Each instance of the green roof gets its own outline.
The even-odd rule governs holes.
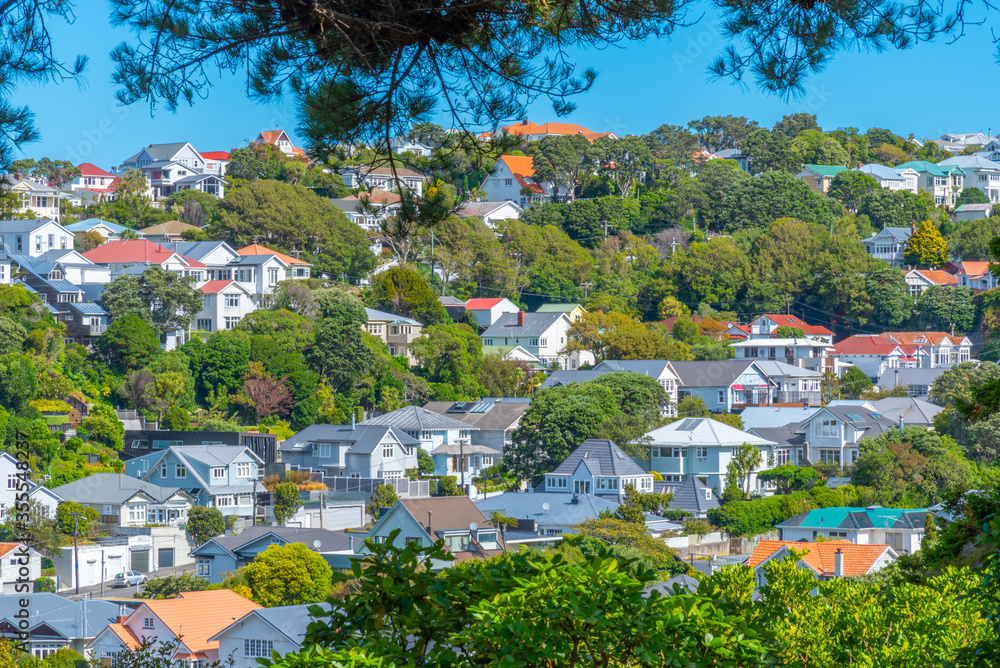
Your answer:
[[[942,166],[926,161],[911,161],[895,166],[896,170],[912,169],[918,172],[924,172],[929,173],[935,176],[946,176],[955,173],[964,175],[964,171],[960,168],[950,165]]]
[[[576,308],[583,308],[577,303],[550,303],[541,305],[537,308],[536,312],[541,313],[553,312],[566,313],[570,312]]]
[[[903,513],[928,513],[926,508],[913,509],[834,507],[810,511],[798,526],[805,527],[821,527],[834,528],[839,527],[847,518],[850,513],[865,513],[874,528],[891,528]]]
[[[832,165],[802,164],[803,169],[807,169],[816,173],[822,176],[835,176],[839,173],[848,169],[846,166]]]
[[[482,345],[481,349],[483,356],[490,354],[496,354],[502,357],[518,346],[512,345]],[[529,367],[538,370],[542,370],[546,368],[545,366],[538,362],[525,362]]]

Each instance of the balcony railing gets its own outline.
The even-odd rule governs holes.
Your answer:
[[[822,402],[822,393],[819,391],[777,391],[775,395],[774,403],[783,404],[805,404],[811,406],[819,406]]]

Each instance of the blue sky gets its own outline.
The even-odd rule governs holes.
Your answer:
[[[709,17],[665,39],[579,53],[578,65],[595,67],[600,73],[592,90],[576,98],[578,109],[569,117],[557,119],[546,101],[535,102],[527,114],[532,121],[564,120],[579,123],[597,132],[612,131],[619,135],[644,133],[664,123],[680,124],[707,115],[743,115],[769,127],[784,114],[802,111],[816,114],[823,129],[887,127],[900,134],[934,138],[943,132],[1000,131],[999,96],[995,84],[1000,74],[987,28],[974,28],[958,43],[935,42],[904,51],[840,54],[824,72],[808,81],[806,96],[792,101],[710,78],[706,66],[724,45]],[[265,105],[249,101],[241,77],[220,72],[208,97],[173,113],[140,103],[121,108],[114,98],[109,50],[130,34],[110,27],[104,14],[94,12],[81,14],[73,25],[53,25],[57,55],[70,61],[77,52],[90,56],[86,85],[81,88],[71,82],[21,87],[13,102],[32,106],[43,139],[26,147],[26,156],[92,162],[104,168],[115,167],[148,143],[190,141],[199,151],[226,150],[247,144],[261,130],[281,126],[295,136],[295,103],[291,98]]]

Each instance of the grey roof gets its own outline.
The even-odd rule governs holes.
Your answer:
[[[675,593],[675,587],[680,588],[681,593],[696,593],[700,585],[698,580],[686,574],[680,574],[665,581],[651,586],[644,590],[643,596],[648,597],[652,592],[657,591],[661,596],[672,597]]]
[[[934,417],[945,409],[922,399],[910,397],[890,397],[869,402],[887,419],[896,423],[901,417],[905,425],[929,425],[933,423]]]
[[[106,284],[98,283],[89,283],[78,286],[83,294],[83,298],[85,302],[99,302],[102,296]]]
[[[344,551],[350,549],[351,543],[351,537],[343,532],[312,528],[255,526],[249,526],[240,533],[234,536],[224,536],[211,539],[194,550],[192,554],[196,553],[210,541],[234,554],[239,553],[245,546],[269,534],[286,544],[291,543],[302,543],[320,552]],[[315,540],[320,542],[319,548],[314,548]]]
[[[769,378],[786,378],[790,377],[799,378],[822,378],[823,374],[817,371],[788,364],[780,361],[762,360],[756,360],[757,367]]]
[[[433,412],[444,415],[476,427],[481,430],[506,430],[516,423],[528,408],[531,403],[525,402],[509,402],[501,400],[492,401],[464,402],[433,401],[425,404],[424,408]]]
[[[891,236],[898,241],[905,242],[910,238],[912,231],[910,227],[892,227],[887,226],[863,241],[871,241],[882,234],[884,232]]]
[[[931,385],[937,377],[947,370],[943,368],[938,368],[890,369],[886,370],[879,378],[877,383],[880,388],[891,389],[897,386],[907,387],[913,385]]]
[[[308,625],[314,620],[308,609],[313,606],[318,606],[326,610],[330,610],[330,604],[326,601],[318,603],[255,609],[239,619],[232,624],[210,638],[210,641],[217,640],[227,632],[230,628],[242,626],[243,622],[253,616],[260,618],[297,645],[302,645]]]
[[[66,638],[75,639],[93,638],[110,624],[116,622],[121,609],[118,604],[97,599],[86,599],[79,601],[73,601],[53,593],[32,593],[0,596],[0,620],[7,621],[14,628],[18,628],[18,619],[14,616],[21,611],[20,599],[27,599],[27,604],[29,631],[41,624],[45,624]]]
[[[450,306],[466,308],[466,302],[453,296],[440,296],[436,299],[442,304],[446,306]]]
[[[74,232],[85,232],[99,225],[103,225],[114,232],[121,233],[131,229],[124,226],[111,222],[96,218],[92,218],[74,223],[68,224],[64,226],[67,230]]]
[[[881,179],[886,179],[903,180],[903,177],[900,172],[895,169],[879,164],[872,163],[861,166],[858,170],[859,172],[866,173]]]
[[[348,454],[371,454],[387,434],[391,432],[404,445],[418,445],[419,441],[413,438],[400,429],[385,425],[368,425],[363,423],[353,427],[349,425],[312,425],[285,440],[278,449],[282,452],[301,452],[309,443],[350,443]]]
[[[160,245],[169,250],[193,259],[200,260],[218,247],[223,246],[229,246],[223,241],[168,241],[160,244]],[[233,255],[237,255],[235,249],[229,248]]]
[[[169,160],[179,152],[188,142],[173,142],[175,143],[152,144],[143,148],[133,156],[125,162],[133,161],[144,149],[153,160]]]
[[[417,406],[408,406],[383,415],[370,418],[360,424],[365,425],[385,425],[408,431],[463,430],[476,429],[478,428],[464,422],[445,416]]]
[[[475,444],[445,443],[434,449],[430,454],[435,455],[456,455],[463,454],[467,455],[480,454],[487,454],[494,455],[498,453],[498,450],[485,445]]]
[[[587,439],[554,470],[552,474],[572,475],[582,462],[593,475],[610,476],[639,475],[649,474],[627,455],[612,441],[603,439]]]
[[[422,324],[413,319],[386,312],[373,309],[365,308],[366,313],[369,321],[387,321],[405,324],[416,325],[420,325]]]
[[[745,443],[758,446],[773,445],[771,441],[747,433],[736,428],[709,418],[684,418],[654,430],[646,434],[650,445],[706,446],[737,447]]]
[[[181,184],[188,185],[211,179],[222,180],[222,178],[216,174],[206,173],[196,173],[184,177],[176,181],[174,185]]]
[[[790,424],[798,424],[807,419],[817,412],[820,408],[816,407],[803,408],[799,407],[768,407],[749,407],[743,410],[740,415],[745,430],[760,428],[769,428],[778,427]]]
[[[40,277],[39,278],[55,290],[59,292],[72,293],[79,293],[80,289],[78,286],[68,281],[64,280],[45,279]]]
[[[543,335],[559,318],[564,317],[564,313],[554,312],[543,313],[529,312],[524,314],[524,326],[518,326],[518,313],[505,313],[500,316],[495,323],[480,335],[485,338],[491,337],[495,338],[506,337],[523,337],[534,338]]]
[[[600,497],[584,494],[577,495],[577,503],[573,503],[573,495],[568,493],[544,492],[505,492],[505,493],[477,502],[477,507],[485,514],[495,510],[515,519],[532,519],[541,524],[551,524],[574,525],[589,519],[597,518],[603,510],[614,512],[619,504]],[[542,506],[549,503],[549,510],[545,511]]]
[[[670,492],[674,496],[668,507],[673,510],[685,510],[696,516],[702,516],[710,509],[719,507],[719,501],[712,489],[696,476],[689,476],[682,483],[654,481],[654,493]]]
[[[178,487],[162,487],[153,483],[125,475],[113,473],[96,473],[84,478],[65,484],[52,490],[67,500],[87,504],[122,504],[140,492],[144,493],[158,503],[162,503],[182,489]]]
[[[723,159],[738,159],[746,157],[739,148],[735,148],[733,149],[725,149],[715,152],[714,154],[716,158]]]
[[[539,389],[547,389],[553,387],[564,386],[573,383],[587,382],[613,372],[609,369],[592,369],[590,370],[558,370],[551,373],[539,387]]]
[[[671,363],[667,360],[605,360],[594,366],[595,370],[599,370],[611,372],[632,372],[655,377],[660,377],[665,369],[669,367]]]
[[[33,219],[24,219],[22,220],[0,220],[0,233],[29,233],[46,223],[56,221]]]
[[[487,201],[483,202],[467,202],[461,205],[458,210],[456,215],[460,217],[477,217],[486,216],[506,205],[511,205],[520,211],[521,207],[515,203],[510,201]]]
[[[272,261],[276,261],[286,266],[288,265],[279,257],[275,255],[237,255],[229,261],[229,266],[238,265],[263,265]]]
[[[964,169],[983,170],[991,170],[1000,171],[1000,163],[975,155],[966,155],[964,156],[955,156],[938,162],[939,165],[957,166]]]
[[[778,445],[790,446],[791,445],[801,445],[805,442],[805,437],[801,430],[801,422],[772,427],[761,427],[749,428],[748,431],[760,437],[773,442]]]
[[[726,360],[724,361],[690,361],[672,362],[671,364],[677,375],[681,386],[688,387],[727,387],[735,383],[754,361],[748,360]]]
[[[68,303],[68,307],[72,310],[82,314],[93,315],[108,315],[108,312],[98,304],[90,302],[73,302]]]

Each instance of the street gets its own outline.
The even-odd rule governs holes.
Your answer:
[[[111,579],[104,583],[104,598],[115,598],[130,597],[137,591],[142,591],[143,586],[137,587],[113,588]],[[101,598],[101,585],[82,587],[78,596],[74,589],[70,588],[58,593],[62,596],[73,599],[83,598],[89,595],[93,598]],[[155,572],[146,574],[150,581],[171,575],[179,574],[185,571],[194,572],[194,564],[162,568]]]

